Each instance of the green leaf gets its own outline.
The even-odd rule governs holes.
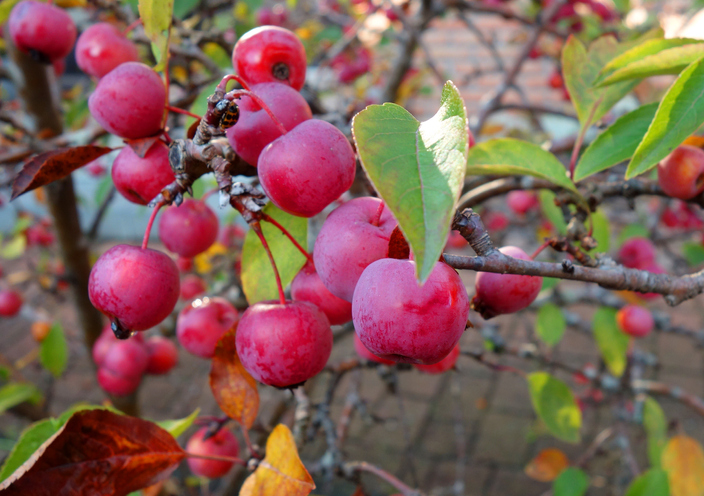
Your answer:
[[[557,278],[547,277],[543,277],[543,281],[541,289],[541,291],[546,291],[551,289],[555,287],[560,281],[561,280]]]
[[[670,496],[669,484],[666,472],[659,468],[651,468],[634,480],[626,491],[625,496]]]
[[[242,272],[241,276],[244,293],[250,305],[265,300],[278,300],[278,290],[273,270],[268,256],[255,232],[251,228],[247,233],[242,251]],[[287,237],[272,224],[265,222],[261,222],[261,227],[265,238],[271,250],[284,287],[288,285],[305,263],[306,259]],[[264,208],[265,212],[281,224],[303,247],[307,250],[307,219],[290,215],[270,203]]]
[[[625,52],[611,60],[601,71],[595,83],[600,86],[604,86],[629,79],[642,78],[654,75],[667,74],[677,74],[693,61],[704,55],[704,44],[698,40],[683,38],[673,38],[671,39],[657,39],[649,40]]]
[[[0,388],[0,414],[15,406],[27,401],[31,403],[38,403],[42,398],[42,394],[34,385],[29,383],[11,382]]]
[[[667,443],[667,421],[664,412],[656,400],[651,397],[646,397],[643,406],[643,424],[647,437],[647,446],[648,456],[650,463],[653,467],[660,467],[661,463],[661,455]]]
[[[503,138],[489,140],[478,144],[470,149],[467,164],[467,175],[528,175],[549,181],[570,191],[577,192],[576,187],[567,175],[566,168],[554,155],[531,143],[511,138]]]
[[[687,67],[669,89],[660,104],[653,120],[645,136],[636,150],[626,172],[626,179],[630,179],[651,169],[701,126],[704,121],[704,57]]]
[[[219,81],[216,81],[202,90],[193,102],[190,108],[190,112],[200,116],[202,116],[206,113],[208,105],[207,98],[214,93]],[[195,121],[194,118],[187,116],[185,126],[187,130]]]
[[[566,329],[566,321],[561,309],[556,305],[551,303],[547,303],[538,310],[536,325],[536,331],[541,340],[551,347],[556,345],[562,338]]]
[[[609,251],[610,245],[610,226],[609,221],[605,214],[600,210],[598,210],[592,214],[593,229],[592,236],[598,244],[596,248],[587,252],[590,254],[594,254],[598,252],[605,253]]]
[[[187,417],[175,420],[166,420],[155,423],[171,434],[174,438],[178,438],[182,434],[192,425],[200,412],[200,408],[197,408]]]
[[[605,307],[601,307],[594,314],[592,326],[595,339],[607,367],[614,376],[619,377],[623,374],[626,364],[626,354],[629,343],[629,337],[620,330],[616,321],[616,309]]]
[[[553,483],[553,496],[583,496],[586,492],[589,486],[589,481],[587,476],[581,469],[574,467],[569,467],[562,472],[555,480]]]
[[[527,379],[533,406],[537,414],[549,430],[555,437],[569,442],[576,443],[580,441],[580,430],[582,423],[582,417],[581,412],[570,389],[565,383],[545,372],[537,372],[528,374]]]
[[[658,103],[653,103],[641,107],[619,118],[592,142],[582,155],[576,167],[574,177],[577,182],[596,173],[603,171],[632,157],[638,145],[645,135],[656,113]]]
[[[173,12],[174,16],[178,19],[184,19],[187,15],[193,11],[198,4],[199,4],[200,0],[174,0]]]
[[[0,251],[0,258],[8,259],[9,260],[13,259],[18,258],[24,254],[27,245],[26,238],[23,234],[17,234],[6,243],[4,245]]]
[[[704,263],[704,246],[700,243],[691,242],[683,243],[682,250],[683,254],[689,265],[694,267],[700,265]]]
[[[641,237],[650,238],[650,232],[647,227],[640,224],[631,224],[622,229],[622,230],[618,237],[617,244],[619,246],[629,239],[637,237]]]
[[[0,482],[6,479],[29,459],[42,444],[58,431],[62,424],[55,419],[48,418],[29,425],[21,434],[4,463],[0,472]]]
[[[68,349],[66,340],[63,329],[60,323],[56,322],[52,326],[48,334],[40,345],[40,361],[43,367],[47,369],[55,377],[60,377],[65,370],[68,359]]]
[[[402,107],[395,104],[371,105],[354,117],[352,124],[353,135],[363,167],[378,193],[394,215],[414,254],[418,279],[422,283],[428,278],[443,250],[458,199],[464,182],[468,145],[468,133],[466,112],[463,100],[454,84],[448,81],[443,88],[440,109],[431,119],[421,123]]]
[[[96,189],[95,194],[94,201],[96,205],[101,205],[104,200],[111,189],[115,185],[110,174],[105,174],[98,185]]]
[[[562,51],[562,62],[564,79],[582,127],[596,122],[602,117],[622,98],[636,85],[638,81],[628,81],[612,85],[605,88],[598,88],[592,87],[599,73],[605,64],[627,48],[627,45],[619,45],[613,36],[607,35],[599,38],[591,44],[588,50],[575,36],[571,34]]]
[[[543,214],[553,225],[558,233],[562,235],[566,234],[567,226],[562,211],[555,203],[555,194],[549,190],[540,190],[538,196]]]
[[[169,42],[174,6],[174,0],[139,0],[139,12],[142,20],[145,33],[152,42],[152,50],[157,61],[157,65],[154,69],[158,71],[163,70],[168,53]]]
[[[18,235],[22,233],[31,226],[34,221],[30,215],[26,217],[19,217],[16,221],[11,232],[13,236],[14,235]]]

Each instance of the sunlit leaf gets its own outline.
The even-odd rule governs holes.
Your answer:
[[[704,494],[704,451],[699,442],[685,435],[679,435],[670,439],[663,452],[661,461],[663,470],[667,473],[671,496],[700,496]]]
[[[16,406],[26,401],[33,403],[41,401],[42,396],[40,391],[32,383],[16,382],[11,382],[4,385],[0,390],[0,414],[15,406]]]
[[[554,436],[565,441],[576,443],[580,440],[580,430],[582,423],[582,417],[581,412],[570,389],[565,383],[545,372],[536,372],[528,375],[527,379],[533,406],[539,417]]]
[[[666,472],[657,468],[652,468],[641,475],[634,480],[626,491],[625,496],[670,496],[668,480]]]
[[[191,426],[198,416],[200,412],[200,408],[196,408],[190,415],[182,419],[166,420],[156,422],[157,425],[171,434],[174,438],[178,438],[182,434]]]
[[[62,375],[66,368],[68,360],[68,347],[62,326],[59,322],[55,322],[51,327],[49,333],[42,341],[40,345],[40,362],[53,376],[58,378]]]
[[[592,326],[595,340],[600,350],[605,363],[610,372],[618,378],[622,375],[626,366],[626,354],[629,343],[629,337],[620,330],[616,322],[616,310],[608,307],[601,307],[594,314]]]
[[[547,303],[539,309],[536,320],[536,332],[540,339],[549,346],[555,346],[562,338],[566,329],[566,321],[561,309],[556,305],[551,303]]]
[[[650,462],[653,467],[659,467],[661,464],[661,455],[667,441],[667,421],[662,409],[655,399],[648,397],[644,400],[643,409],[643,424],[647,437],[647,445],[648,455]]]

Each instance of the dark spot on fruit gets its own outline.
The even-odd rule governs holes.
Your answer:
[[[288,81],[290,75],[290,71],[288,65],[282,62],[281,62],[274,65],[272,69],[272,75],[277,79],[284,81]]]

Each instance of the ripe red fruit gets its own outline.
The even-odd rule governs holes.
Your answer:
[[[397,362],[379,357],[367,349],[362,342],[357,334],[355,332],[354,337],[354,346],[355,350],[360,357],[365,360],[370,361],[376,362],[385,365],[392,365]]]
[[[332,294],[351,303],[357,281],[366,267],[373,262],[387,256],[389,239],[397,223],[385,204],[380,212],[382,202],[379,198],[361,197],[352,200],[335,209],[326,219],[316,240],[313,255],[316,269],[322,282]]]
[[[23,300],[20,294],[13,290],[2,290],[0,293],[0,316],[7,317],[15,316],[20,310],[23,304]]]
[[[482,218],[484,223],[486,227],[489,231],[501,231],[509,226],[509,220],[507,216],[501,212],[497,211],[490,211],[482,214]]]
[[[521,190],[516,190],[508,193],[506,200],[508,207],[515,213],[519,215],[524,215],[539,205],[539,202],[537,198],[533,193]]]
[[[90,273],[88,290],[91,303],[98,309],[112,319],[117,319],[124,328],[134,331],[146,330],[158,324],[166,318],[174,308],[179,296],[179,272],[173,260],[163,253],[155,250],[126,245],[117,245],[106,252],[98,259]]]
[[[643,270],[647,267],[655,263],[656,253],[654,244],[649,239],[641,237],[637,237],[626,240],[618,251],[618,258],[621,264],[629,268],[639,269]]]
[[[643,307],[636,305],[627,305],[619,310],[616,316],[617,322],[619,327],[624,333],[637,338],[645,337],[651,332],[654,326],[654,320],[650,311]]]
[[[258,172],[262,188],[274,204],[290,214],[305,217],[311,217],[319,213],[349,188],[354,180],[356,163],[355,154],[349,142],[342,132],[330,123],[316,119],[310,119],[300,124],[283,136],[270,143],[261,153],[258,163]]]
[[[156,141],[145,154],[144,158],[140,158],[129,146],[125,146],[116,157],[113,164],[111,173],[113,181],[118,192],[129,201],[141,205],[146,205],[153,199],[169,184],[174,181],[174,174],[168,159],[168,147],[161,141]]]
[[[217,456],[224,456],[236,458],[239,454],[239,446],[236,438],[229,430],[222,428],[214,435],[206,440],[203,439],[208,431],[208,427],[203,427],[196,432],[188,441],[186,447],[187,452],[200,455]],[[235,463],[222,460],[214,460],[189,457],[187,462],[190,469],[196,476],[211,478],[218,478],[224,476],[232,467]]]
[[[291,285],[291,296],[294,301],[307,301],[317,306],[327,317],[331,325],[340,325],[352,320],[352,310],[351,303],[332,294],[324,285],[316,271],[314,265],[309,262],[298,272]]]
[[[176,345],[170,340],[162,336],[152,336],[144,344],[148,359],[145,372],[149,374],[160,375],[168,372],[178,363],[178,351]]]
[[[41,224],[36,224],[29,227],[24,231],[28,246],[40,246],[49,247],[54,243],[55,239],[54,235],[49,231],[47,227]]]
[[[441,374],[453,368],[460,354],[460,347],[458,343],[450,352],[448,355],[437,363],[424,365],[425,364],[416,364],[415,367],[422,372],[430,374]]]
[[[249,307],[242,316],[236,334],[236,346],[238,355],[245,369],[259,382],[279,388],[295,387],[319,373],[324,367],[330,355],[332,347],[332,334],[329,322],[325,314],[314,305],[304,301],[288,301],[284,304],[274,301],[258,302]]]
[[[105,130],[120,137],[128,139],[137,139],[155,135],[160,132],[165,109],[166,90],[160,76],[148,66],[137,62],[126,62],[117,67],[102,78],[89,98],[89,109],[91,114]]]
[[[227,248],[233,248],[242,245],[246,234],[245,229],[238,225],[233,223],[222,227],[218,234],[218,242]]]
[[[283,5],[277,4],[271,8],[263,7],[257,11],[257,23],[261,26],[267,25],[274,26],[284,26],[288,19],[288,14],[287,10]]]
[[[282,135],[279,129],[266,111],[262,108],[250,97],[245,95],[241,97],[238,103],[240,113],[237,125],[230,127],[227,131],[227,138],[236,153],[250,165],[257,166],[259,157],[263,149],[270,143]],[[302,95],[288,85],[279,83],[262,83],[251,87],[252,92],[261,98],[283,125],[289,131],[302,122],[312,118],[311,110]]]
[[[178,257],[178,258],[176,262],[179,271],[183,272],[187,272],[191,270],[192,270],[193,264],[193,259],[191,258]]]
[[[98,381],[100,385],[106,392],[118,396],[126,395],[135,391],[139,385],[148,363],[148,355],[142,343],[130,339],[114,342],[107,350],[98,370]]]
[[[108,351],[112,345],[120,341],[115,336],[111,328],[110,323],[103,328],[100,336],[95,342],[92,349],[92,355],[95,365],[101,366]],[[134,336],[130,336],[129,340],[134,341],[143,346],[143,339],[141,334],[135,334]]]
[[[704,191],[704,150],[690,145],[681,145],[658,164],[658,181],[660,186],[667,195],[684,200],[691,199]]]
[[[556,71],[551,74],[551,75],[549,79],[549,84],[551,88],[557,89],[562,88],[564,85],[564,81],[562,76],[560,72]]]
[[[53,62],[67,56],[73,47],[77,34],[75,24],[71,18],[64,10],[53,5],[32,0],[24,0],[15,5],[10,14],[8,21],[9,32],[13,42],[21,52],[29,53],[39,60],[46,62]]]
[[[108,23],[103,22],[92,25],[81,34],[76,44],[75,56],[77,64],[82,71],[97,78],[101,78],[122,63],[140,60],[136,45],[114,26]]]
[[[297,90],[301,89],[305,81],[306,69],[306,54],[302,43],[294,33],[284,28],[273,26],[261,26],[247,32],[239,39],[234,48],[232,57],[233,65],[236,73],[251,85],[268,82],[274,82],[285,83]]]
[[[475,295],[472,300],[472,309],[479,312],[486,320],[497,315],[516,312],[529,306],[536,298],[542,287],[542,276],[532,276],[479,272],[476,277],[475,284]],[[529,256],[520,248],[512,246],[507,246],[499,249],[504,255],[523,260],[531,260]]]
[[[446,244],[445,249],[451,248],[458,249],[466,247],[468,243],[464,237],[457,231],[452,230],[448,235],[448,238]]]
[[[205,283],[202,278],[194,274],[189,274],[184,277],[180,285],[180,298],[184,300],[189,300],[206,292],[207,288]]]
[[[369,265],[362,274],[355,289],[352,305],[354,327],[362,342],[371,352],[382,358],[409,363],[431,364],[439,362],[455,347],[465,329],[469,310],[469,300],[463,284],[455,270],[443,263],[437,262],[426,282],[420,287],[415,277],[416,265],[412,260],[382,259]]]
[[[209,249],[217,238],[219,225],[218,219],[214,212],[202,201],[193,199],[187,199],[179,206],[172,205],[162,214],[159,223],[159,238],[168,250],[182,257],[193,257]]]
[[[191,304],[183,308],[179,314],[176,326],[176,332],[179,343],[191,354],[205,358],[210,358],[214,355],[216,345],[221,336],[231,328],[238,321],[239,312],[226,300],[219,297],[195,299]]]

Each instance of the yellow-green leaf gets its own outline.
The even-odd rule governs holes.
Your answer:
[[[625,370],[626,364],[626,354],[629,343],[629,336],[620,331],[616,321],[616,309],[605,307],[601,307],[595,313],[593,319],[593,331],[596,342],[601,352],[607,367],[611,373],[617,377],[621,376]]]
[[[535,411],[551,433],[558,438],[569,442],[576,443],[580,441],[580,431],[582,423],[582,417],[581,412],[569,387],[562,381],[545,372],[535,372],[527,376],[531,399]]]

